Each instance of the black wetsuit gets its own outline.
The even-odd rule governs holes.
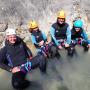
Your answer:
[[[18,66],[22,66],[20,65],[27,63],[27,61],[30,56],[32,57],[32,53],[31,52],[21,38],[17,37],[16,43],[13,45],[10,44],[6,39],[5,44],[5,45],[0,51],[0,68],[1,68],[5,70],[9,71],[13,68]],[[20,71],[21,72],[13,73],[12,76],[12,83],[13,87],[17,89],[20,88],[25,88],[28,84],[27,82],[29,81],[25,80],[25,77],[27,73]],[[47,68],[45,67],[46,65],[46,61],[43,55],[38,55],[36,56],[30,60],[31,64],[31,69],[35,69],[33,68],[39,67],[41,71],[43,71]]]

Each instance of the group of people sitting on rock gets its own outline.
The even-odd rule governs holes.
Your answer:
[[[83,27],[83,23],[82,20],[76,20],[73,22],[73,26],[71,30],[70,27],[68,23],[66,23],[66,16],[64,11],[62,10],[60,10],[57,15],[57,21],[53,24],[52,25],[50,31],[50,35],[51,39],[49,40],[46,35],[43,31],[39,29],[39,26],[36,21],[30,21],[28,25],[28,29],[31,34],[31,40],[35,47],[37,51],[37,55],[35,56],[33,56],[31,51],[27,46],[25,42],[18,36],[17,37],[16,30],[14,29],[8,28],[5,33],[6,37],[5,41],[5,45],[0,51],[0,68],[1,68],[8,71],[12,73],[12,84],[13,88],[18,89],[16,90],[21,90],[25,88],[29,85],[29,81],[27,79],[26,81],[26,76],[29,71],[38,67],[42,73],[46,73],[47,58],[52,58],[56,57],[58,60],[60,57],[60,55],[59,50],[65,48],[67,51],[69,56],[73,56],[75,48],[76,45],[78,44],[84,47],[84,51],[88,51],[90,46],[90,40],[89,40],[87,35]]]

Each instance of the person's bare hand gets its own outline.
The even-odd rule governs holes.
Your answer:
[[[88,44],[88,45],[90,49],[90,44]]]
[[[44,43],[43,39],[40,43],[39,41],[39,46],[43,46]]]
[[[58,47],[59,49],[63,49],[63,48],[60,44]]]
[[[12,69],[12,73],[15,73],[20,71],[20,68],[19,67],[15,67]]]
[[[68,46],[69,48],[69,44],[65,44],[66,49]]]

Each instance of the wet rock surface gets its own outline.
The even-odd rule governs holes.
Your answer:
[[[89,59],[90,57],[90,51],[86,53],[84,51],[83,53],[83,48],[79,46],[76,47],[77,52],[72,58],[67,56],[67,52],[64,50],[60,51],[61,55],[61,58],[57,60],[56,58],[50,59],[48,60],[47,73],[48,74],[44,74],[40,73],[40,72],[38,68],[34,70],[30,71],[31,72],[27,75],[27,79],[31,81],[30,87],[25,90],[89,90],[90,88],[90,71],[89,73],[90,67],[90,63],[89,65],[90,61]],[[5,71],[1,71],[0,74],[0,89],[7,90],[13,90],[12,86],[11,85],[11,74]],[[5,84],[2,84],[3,83]]]
[[[40,29],[44,31],[45,31],[46,35],[47,33],[50,29],[52,23],[56,21],[56,15],[58,10],[63,9],[65,10],[66,14],[66,20],[70,25],[71,27],[72,25],[73,20],[77,18],[81,18],[84,22],[84,25],[85,29],[89,35],[90,22],[89,15],[90,17],[89,12],[90,14],[89,9],[89,1],[85,0],[72,0],[74,1],[68,0],[63,1],[61,0],[32,0],[34,1],[30,0],[7,0],[9,1],[5,0],[0,0],[0,28],[0,32],[4,32],[7,27],[12,28],[18,29],[17,28],[19,27],[23,28],[23,31],[18,35],[22,38],[26,38],[25,37],[29,38],[29,34],[27,34],[28,32],[27,24],[29,20],[35,19],[39,24]]]
[[[46,35],[50,28],[51,24],[56,21],[56,14],[58,10],[63,9],[65,10],[67,18],[66,19],[68,23],[72,26],[72,23],[75,18],[81,18],[84,22],[84,27],[90,37],[90,14],[90,8],[89,10],[90,5],[90,1],[86,0],[44,0],[0,0],[0,48],[2,45],[2,43],[5,37],[4,38],[5,30],[8,26],[9,27],[17,29],[17,32],[20,37],[27,43],[28,47],[32,49],[33,55],[36,52],[33,45],[31,43],[30,39],[30,35],[28,31],[27,24],[29,20],[34,19],[40,24],[39,26],[41,30],[45,31]],[[42,75],[38,69],[31,71],[30,72],[27,77],[31,82],[31,84],[29,88],[25,90],[90,90],[90,50],[88,53],[84,53],[83,50],[83,48],[79,47],[77,47],[77,52],[73,58],[67,57],[67,52],[64,50],[60,51],[62,58],[61,56],[60,60],[56,60],[55,58],[51,60],[48,60],[47,74],[46,75]],[[13,89],[11,85],[11,74],[5,71],[1,70],[0,71],[0,90],[13,90]]]

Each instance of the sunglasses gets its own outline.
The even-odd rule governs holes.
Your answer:
[[[80,29],[80,27],[75,27],[75,29]]]

